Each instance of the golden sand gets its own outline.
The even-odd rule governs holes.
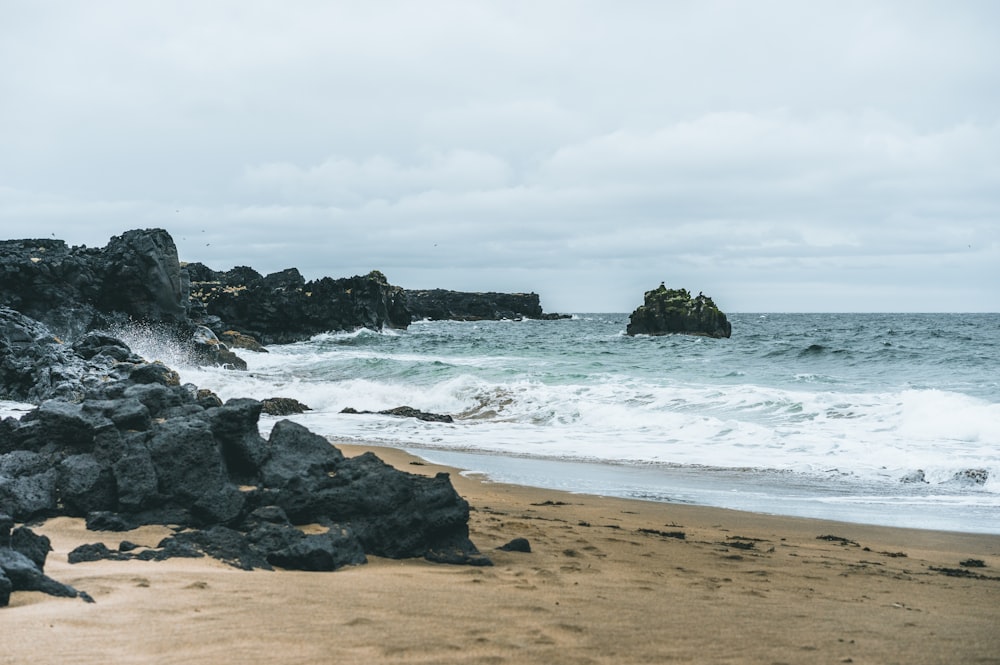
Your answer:
[[[453,483],[473,508],[470,524],[473,541],[494,560],[494,567],[468,567],[372,558],[368,565],[327,573],[240,571],[208,558],[67,564],[66,553],[81,543],[101,541],[114,548],[124,539],[152,547],[168,531],[150,527],[124,534],[88,533],[79,520],[58,517],[36,528],[54,541],[45,572],[94,596],[95,604],[25,592],[14,593],[9,608],[0,608],[0,663],[128,664],[429,663],[1000,663],[1000,536],[899,529],[763,515],[719,509],[596,497],[484,482],[452,472]],[[389,463],[410,472],[432,474],[442,469],[395,450],[379,448],[373,450]],[[531,553],[505,552],[494,549],[519,536],[529,540]],[[969,559],[983,561],[985,567],[961,567]],[[346,455],[359,454],[364,448],[343,446]]]

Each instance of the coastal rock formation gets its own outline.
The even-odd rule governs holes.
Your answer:
[[[226,272],[216,272],[199,263],[193,263],[186,266],[191,279],[191,315],[202,319],[209,327],[231,326],[265,344],[299,341],[321,332],[359,329],[407,328],[411,320],[401,288],[390,285],[382,272],[373,271],[367,275],[340,279],[325,277],[318,280],[306,281],[296,268],[291,268],[264,276],[249,267],[238,267]]]
[[[70,375],[74,400],[48,399],[20,419],[0,420],[0,512],[21,523],[61,515],[86,518],[89,529],[125,530],[144,524],[175,524],[181,532],[146,557],[190,556],[201,552],[244,567],[291,566],[309,570],[334,568],[358,561],[365,553],[398,558],[423,556],[436,561],[486,563],[468,537],[469,506],[455,491],[446,473],[430,478],[400,472],[370,454],[348,460],[324,438],[289,420],[278,421],[266,440],[259,435],[260,401],[238,398],[222,403],[215,395],[179,381],[177,374],[162,364],[145,362],[116,339],[91,334],[72,347],[55,343],[42,325],[4,308],[0,331],[12,330],[2,343],[4,367],[0,395],[20,397],[25,389],[35,398],[45,395],[32,382],[48,385],[58,395],[64,383],[51,377]],[[304,534],[296,525],[327,524],[327,534]],[[118,559],[129,554],[120,550],[107,555]]]
[[[543,312],[538,294],[532,293],[460,292],[440,289],[431,290],[406,290],[404,293],[406,305],[414,319],[475,321],[482,320],[565,318],[561,315],[548,315]]]
[[[194,362],[244,369],[246,365],[209,331],[197,328],[188,316],[189,281],[187,272],[181,269],[173,239],[162,228],[130,231],[111,238],[105,248],[68,247],[62,240],[0,240],[0,303],[43,323],[61,339],[76,340],[89,331],[113,329],[132,323],[152,325],[163,335],[174,339],[189,350]]]
[[[628,335],[662,335],[676,333],[705,336],[717,338],[729,338],[731,334],[731,324],[710,298],[701,294],[694,298],[687,289],[668,289],[662,283],[658,288],[645,293],[644,304],[636,309],[631,315],[626,331]]]
[[[186,323],[187,280],[181,270],[172,238],[162,229],[128,231],[111,239],[105,248],[69,247],[61,240],[36,239],[0,241],[0,303],[44,323],[62,337],[74,338],[86,331],[132,319],[173,325]]]
[[[99,333],[87,333],[70,346],[57,337],[44,325],[7,307],[0,306],[0,398],[37,404],[46,399],[59,398],[75,401],[81,399],[87,390],[108,381],[125,378],[133,368],[147,363],[119,340]]]

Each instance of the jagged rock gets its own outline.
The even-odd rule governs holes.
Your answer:
[[[326,533],[305,535],[287,547],[270,552],[267,556],[267,561],[276,566],[287,569],[311,571],[333,571],[348,565],[360,565],[368,562],[363,547],[358,539],[348,527],[333,526]]]
[[[460,292],[440,289],[430,290],[408,290],[404,292],[406,305],[414,319],[475,321],[532,318],[536,319],[544,317],[538,294],[532,293]]]
[[[217,366],[228,369],[247,370],[247,363],[228,348],[224,343],[220,341],[212,330],[204,326],[196,326],[192,335],[192,346],[191,353],[193,361],[199,364]]]
[[[631,315],[626,331],[628,335],[661,335],[675,333],[698,335],[719,338],[729,338],[731,334],[731,324],[710,298],[701,294],[693,298],[687,289],[668,289],[662,284],[658,288],[645,293],[644,304],[636,309]]]
[[[88,602],[94,602],[89,595],[52,579],[43,573],[45,559],[50,548],[47,537],[35,535],[29,528],[21,527],[12,533],[14,519],[9,515],[0,512],[0,607],[8,606],[11,592],[18,591],[38,591],[56,596],[73,598],[79,597]]]
[[[46,324],[62,336],[75,337],[87,330],[130,319],[180,324],[186,322],[187,279],[182,274],[172,238],[163,229],[130,230],[111,239],[105,248],[69,247],[61,240],[0,240],[0,302]]]
[[[272,416],[284,416],[300,414],[305,412],[311,410],[308,406],[292,398],[278,397],[273,397],[262,400],[262,412]]]
[[[455,421],[451,415],[426,412],[407,406],[401,406],[376,412],[368,411],[360,411],[350,407],[346,407],[339,412],[343,414],[368,415],[376,414],[379,415],[388,415],[400,417],[409,417],[428,422],[434,422],[451,423]]]
[[[86,516],[88,528],[123,531],[145,524],[168,524],[184,530],[153,549],[83,549],[72,558],[95,557],[157,559],[206,553],[241,567],[287,566],[310,570],[331,569],[363,562],[365,553],[396,558],[423,556],[436,561],[487,565],[468,537],[469,506],[455,491],[446,473],[430,478],[399,471],[370,454],[348,460],[324,438],[289,420],[278,421],[265,441],[259,434],[260,401],[239,398],[224,403],[190,385],[180,385],[172,369],[153,363],[131,364],[130,352],[114,340],[90,335],[71,356],[83,364],[118,355],[125,357],[105,379],[86,389],[77,401],[47,400],[18,420],[10,418],[0,421],[0,510],[21,522],[59,515]],[[68,594],[77,592],[46,579],[30,556],[17,552],[5,556],[0,596],[27,587]],[[329,525],[328,534],[304,534],[294,526],[315,523]],[[47,541],[26,539],[35,561],[47,550]],[[68,356],[54,354],[47,361],[62,364]],[[51,372],[53,367],[42,362],[32,371]]]
[[[293,268],[264,277],[250,268],[240,267],[224,273],[212,271],[199,264],[189,264],[187,270],[198,279],[192,279],[191,299],[200,303],[206,313],[260,340],[265,344],[298,341],[322,332],[368,328],[376,330],[407,327],[411,320],[401,288],[390,285],[381,271],[373,271],[365,276],[337,279],[326,277],[308,282]]]
[[[252,337],[241,332],[233,330],[228,330],[223,332],[219,333],[218,338],[230,347],[244,349],[260,353],[268,353],[268,350]]]
[[[224,346],[219,350],[206,349],[204,341],[192,339],[194,323],[188,315],[190,283],[188,272],[181,267],[173,240],[164,229],[130,230],[111,238],[105,248],[68,247],[59,240],[0,240],[0,303],[43,323],[59,337],[74,340],[95,329],[108,329],[135,322],[156,324],[163,333],[191,346],[191,355],[209,363],[237,367],[245,363]],[[106,334],[100,339],[90,340],[79,348],[81,356],[88,360],[99,353],[109,363],[135,360],[127,355],[127,347],[109,342]]]

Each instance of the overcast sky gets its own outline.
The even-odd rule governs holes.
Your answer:
[[[403,287],[538,292],[547,311],[631,311],[660,282],[710,294],[725,311],[1000,311],[1000,3],[988,1],[562,1],[262,2],[249,0],[142,2],[0,0],[0,238],[55,237],[94,247],[131,228],[163,227],[173,235],[181,258],[221,269],[248,264],[264,274],[295,265],[309,278],[382,272]]]

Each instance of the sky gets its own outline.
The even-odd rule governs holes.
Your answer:
[[[349,2],[232,0],[150,2],[0,0],[0,238],[52,238],[97,248],[128,229],[159,227],[171,233],[182,261],[199,261],[219,271],[246,264],[264,274],[296,266],[307,278],[351,276],[377,269],[402,287],[538,293],[549,312],[631,312],[660,283],[710,295],[725,312],[1000,311],[1000,3],[965,1],[736,1],[442,0]]]

